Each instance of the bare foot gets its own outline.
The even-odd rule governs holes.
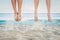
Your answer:
[[[15,20],[18,21],[18,16],[19,15],[15,14]]]
[[[51,22],[51,19],[48,19],[49,22]]]
[[[35,17],[35,21],[38,21],[38,17],[36,15]]]
[[[51,22],[51,18],[52,17],[48,16],[48,21]]]
[[[18,21],[22,21],[20,20],[22,19],[20,14],[18,12],[17,16],[18,14]]]

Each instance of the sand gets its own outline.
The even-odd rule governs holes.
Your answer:
[[[0,25],[0,35],[0,40],[60,40],[60,27],[55,25],[53,26],[52,24],[52,26],[40,24],[39,22],[35,22],[34,25],[23,25],[17,24],[19,25],[15,24],[12,24],[8,23],[4,25],[4,26],[6,26],[2,28],[1,26],[3,26],[3,25]]]

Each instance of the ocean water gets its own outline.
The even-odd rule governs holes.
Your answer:
[[[14,14],[12,13],[0,13],[0,24],[4,24],[8,22],[16,23],[16,21],[14,19]],[[29,23],[33,24],[34,22],[33,18],[34,20],[34,14],[32,13],[22,13],[22,21],[18,23],[27,24],[28,23],[29,25]],[[39,22],[44,24],[48,24],[49,23],[48,20],[47,13],[38,13],[38,16],[40,21]],[[59,24],[60,24],[60,13],[51,13],[52,22],[50,23]]]
[[[12,13],[0,13],[0,20],[14,20],[14,14]],[[32,18],[34,18],[34,14],[32,13],[22,13],[22,20],[34,19]],[[47,13],[38,13],[39,20],[40,19],[47,19]],[[52,20],[53,19],[60,19],[60,13],[51,13]]]

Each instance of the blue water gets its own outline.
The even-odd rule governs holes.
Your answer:
[[[33,25],[35,22],[32,18],[31,20],[26,20],[21,22],[11,21],[0,20],[0,25],[7,24],[15,24],[26,25]],[[54,26],[55,25],[56,26],[60,26],[60,20],[58,19],[54,19],[56,20],[52,20],[51,22],[48,22],[48,20],[42,20],[36,21],[40,23],[39,24],[47,25]]]
[[[60,26],[60,13],[51,13],[51,17],[52,17],[52,22],[48,22],[48,20],[45,20],[45,17],[47,19],[47,13],[40,13],[40,14],[38,14],[38,16],[40,19],[39,21],[41,24],[48,25],[49,24],[49,25],[59,25]],[[13,20],[14,19],[14,14],[10,13],[8,14],[8,13],[0,13],[0,24],[5,24],[8,23],[7,20],[12,23],[15,23],[16,24],[16,21]],[[19,22],[20,24],[30,24],[33,25],[35,21],[33,19],[34,18],[34,14],[33,13],[22,13],[22,17],[27,19],[27,20],[21,22]],[[28,19],[28,18],[31,18],[31,19]],[[8,19],[11,19],[11,20],[8,20]],[[42,18],[44,18],[42,19]],[[44,19],[44,20],[43,20]]]
[[[0,20],[0,24],[5,24],[7,22],[4,20]]]
[[[56,19],[57,20],[53,20],[50,22],[47,21],[49,20],[40,20],[36,22],[39,22],[40,24],[47,25],[59,25],[60,27],[60,20]],[[31,20],[27,20],[22,22],[24,24],[28,24],[29,26],[29,24],[33,25],[35,22],[32,18]]]

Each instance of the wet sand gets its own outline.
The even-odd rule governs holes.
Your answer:
[[[41,24],[38,22],[36,22],[32,25],[26,25],[14,24],[8,23],[4,25],[0,25],[0,40],[60,40],[60,27],[56,25],[50,25],[52,26],[48,25]],[[3,28],[3,26],[4,26],[4,27]]]

